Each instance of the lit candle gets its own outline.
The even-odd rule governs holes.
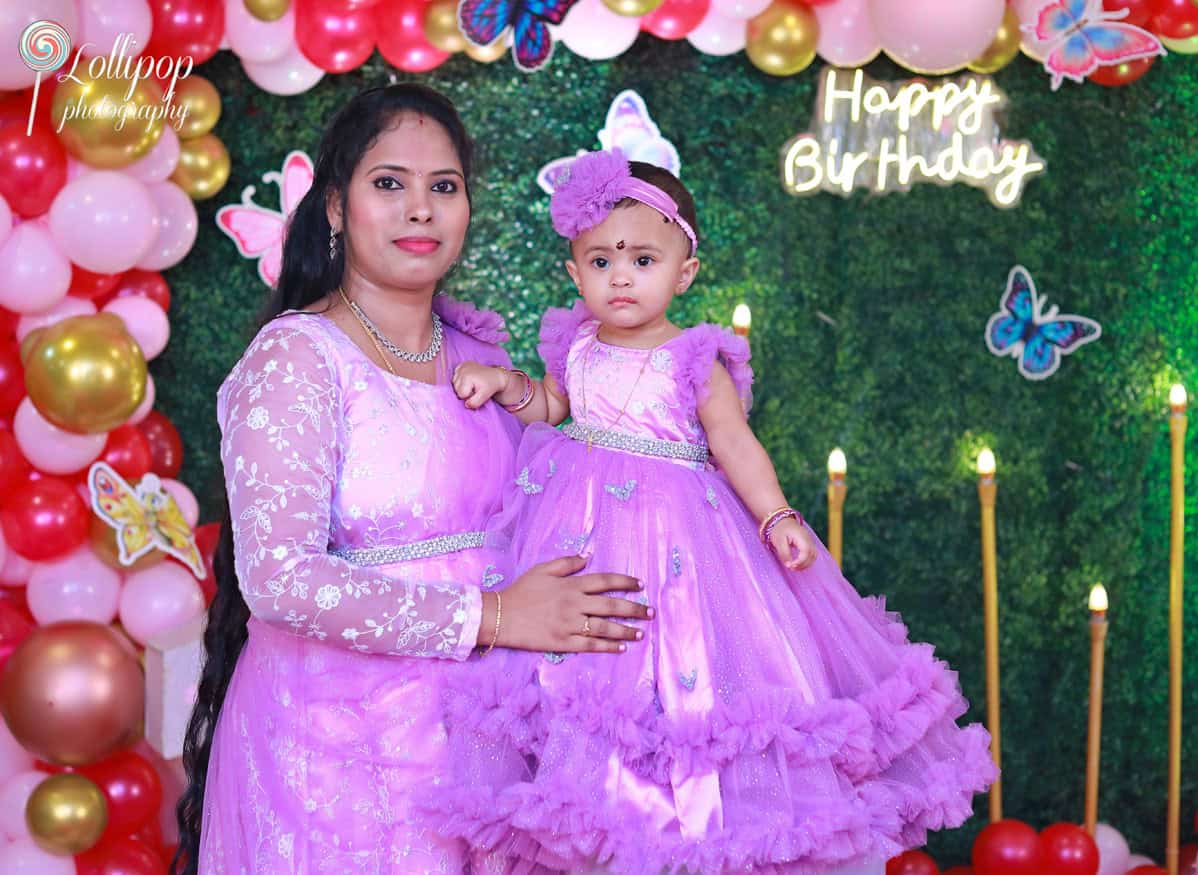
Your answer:
[[[829,455],[827,466],[829,479],[827,496],[828,504],[828,549],[838,566],[842,566],[843,536],[843,509],[846,493],[845,477],[847,466],[845,455],[840,448],[835,448]]]
[[[993,452],[987,447],[977,455],[978,491],[981,508],[981,524],[987,708],[987,723],[991,738],[991,753],[996,766],[1001,769],[998,616],[995,527],[996,463]],[[1002,820],[1001,779],[996,779],[989,792],[991,822]]]
[[[741,303],[735,307],[732,319],[734,334],[748,338],[750,334],[751,324],[751,311],[747,304]]]
[[[1187,424],[1187,395],[1183,385],[1175,384],[1170,389],[1171,481],[1170,597],[1170,644],[1169,655],[1170,677],[1169,683],[1170,699],[1166,865],[1170,875],[1178,875],[1179,859],[1182,716],[1183,606],[1184,488],[1184,443]]]
[[[1085,826],[1090,835],[1094,835],[1097,822],[1103,688],[1104,646],[1108,625],[1106,617],[1108,600],[1105,588],[1100,582],[1092,588],[1089,599],[1091,650],[1090,687],[1085,795]]]

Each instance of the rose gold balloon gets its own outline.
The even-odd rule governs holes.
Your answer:
[[[14,737],[33,755],[54,763],[76,766],[90,763],[134,742],[140,736],[144,705],[144,679],[135,650],[109,627],[92,622],[68,621],[35,629],[10,656],[0,677],[0,711]]]

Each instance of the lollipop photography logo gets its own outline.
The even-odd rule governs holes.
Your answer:
[[[192,56],[168,57],[133,56],[136,43],[131,33],[118,35],[108,55],[94,55],[84,60],[84,52],[97,47],[89,42],[77,47],[69,68],[63,69],[71,53],[71,35],[57,22],[42,20],[31,23],[22,33],[19,49],[21,59],[36,75],[27,131],[31,131],[42,74],[58,72],[57,81],[74,85],[63,102],[56,99],[53,114],[59,133],[67,122],[78,119],[110,119],[116,131],[120,131],[132,120],[142,121],[147,129],[161,121],[168,121],[179,131],[185,122],[190,107],[173,103],[176,86],[191,73],[194,63]],[[98,82],[107,83],[104,87],[95,87]]]

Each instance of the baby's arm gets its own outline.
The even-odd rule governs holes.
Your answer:
[[[741,402],[731,378],[724,366],[717,362],[713,368],[709,384],[710,395],[699,408],[700,420],[707,434],[709,449],[738,495],[759,522],[774,511],[787,505],[770,458],[748,425]],[[815,549],[807,530],[795,520],[788,518],[774,526],[770,541],[775,551],[786,566],[793,569],[805,568],[815,560]]]
[[[508,408],[519,403],[524,397],[526,385],[523,377],[503,367],[489,366],[473,362],[466,362],[456,367],[453,378],[453,386],[457,395],[471,409],[477,409],[492,399]],[[551,374],[542,381],[531,380],[532,397],[528,404],[514,413],[523,423],[542,422],[557,425],[570,414],[569,402]]]

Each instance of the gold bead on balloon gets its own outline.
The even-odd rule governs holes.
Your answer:
[[[219,119],[221,112],[221,97],[215,86],[206,78],[196,75],[191,75],[177,82],[171,103],[176,112],[180,113],[183,121],[176,131],[180,140],[186,140],[201,136],[211,131]]]
[[[107,803],[102,791],[94,782],[80,774],[65,773],[49,776],[34,789],[26,804],[26,823],[32,838],[45,851],[60,856],[71,856],[83,853],[97,844],[107,826],[108,816]]]
[[[51,119],[64,145],[73,156],[94,167],[106,169],[125,167],[147,154],[161,137],[166,109],[161,88],[153,79],[134,80],[125,78],[104,76],[93,78],[78,69],[72,79],[66,79],[56,88],[51,107]]]
[[[225,185],[229,177],[231,164],[229,154],[223,143],[216,135],[209,133],[194,139],[184,140],[180,144],[180,155],[178,163],[170,178],[194,200],[203,200],[217,194]]]
[[[976,73],[991,74],[1003,68],[1019,54],[1022,37],[1019,18],[1013,7],[1008,6],[1001,24],[990,46],[977,58],[968,65],[968,69]]]
[[[805,69],[815,58],[819,32],[818,22],[814,14],[807,6],[785,0],[775,0],[766,10],[748,22],[746,52],[751,62],[763,72],[776,76],[791,76]]]

